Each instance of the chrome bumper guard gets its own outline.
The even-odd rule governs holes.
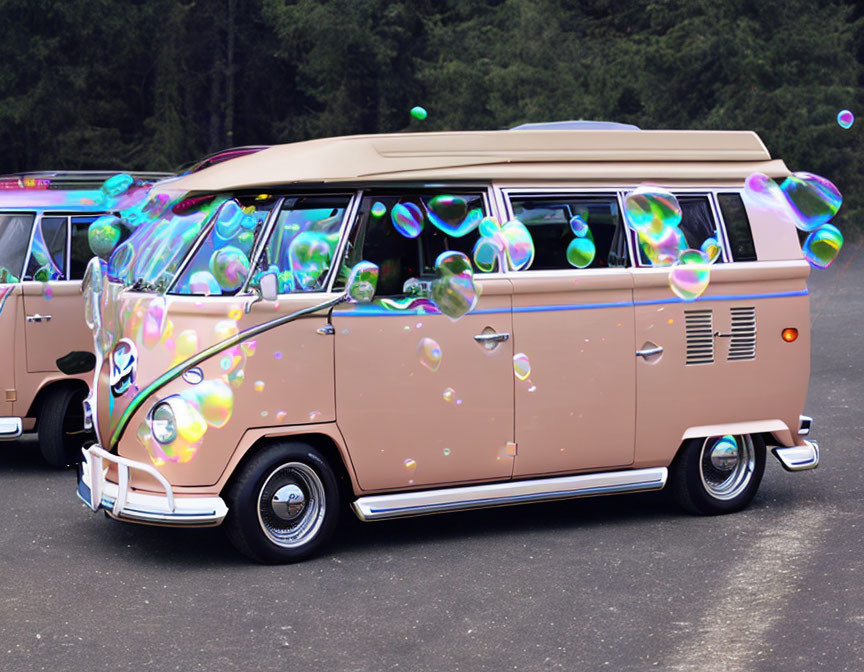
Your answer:
[[[228,509],[221,497],[175,497],[172,487],[165,477],[151,465],[131,460],[109,453],[96,444],[82,450],[84,457],[78,472],[78,497],[94,511],[104,509],[113,518],[142,523],[177,526],[214,526],[220,524],[226,516]],[[156,479],[165,491],[164,495],[147,494],[131,490],[129,482],[129,469],[141,470]],[[118,465],[118,483],[112,483],[106,479],[107,470],[103,464],[107,461]]]
[[[18,417],[0,417],[0,440],[9,440],[17,438],[21,436],[23,427],[22,419]]]
[[[818,444],[814,441],[805,440],[804,445],[787,447],[775,447],[771,450],[786,470],[791,472],[809,470],[818,467],[820,460],[820,453]]]

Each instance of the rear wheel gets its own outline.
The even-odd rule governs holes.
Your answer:
[[[738,511],[747,506],[756,494],[764,472],[766,455],[764,442],[759,435],[726,435],[691,440],[682,448],[671,467],[670,484],[673,496],[681,506],[692,513],[704,515],[714,515]]]
[[[257,561],[267,563],[285,563],[303,560],[318,552],[330,539],[335,531],[342,505],[341,493],[336,475],[322,453],[313,447],[299,443],[287,443],[269,446],[251,458],[241,469],[226,491],[226,498],[229,509],[224,525],[228,538],[241,553]]]
[[[81,449],[87,440],[92,439],[93,433],[84,429],[84,417],[83,402],[87,393],[85,388],[63,386],[49,391],[41,406],[38,423],[38,435],[40,452],[44,460],[52,467],[64,468],[81,460]]]

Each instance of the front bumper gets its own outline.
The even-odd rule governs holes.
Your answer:
[[[78,472],[78,497],[94,511],[104,508],[108,515],[116,519],[149,524],[176,526],[218,526],[226,516],[228,509],[221,497],[175,497],[172,487],[165,477],[151,465],[131,460],[109,453],[96,444],[82,450],[84,457]],[[164,495],[147,494],[132,490],[129,483],[129,469],[143,471],[157,480],[164,490]],[[118,471],[118,483],[109,482],[106,477],[107,470],[104,465],[106,461],[116,463]]]

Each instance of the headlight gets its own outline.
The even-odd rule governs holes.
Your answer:
[[[175,414],[169,402],[162,402],[154,408],[151,414],[150,421],[150,428],[153,436],[156,441],[161,444],[168,444],[174,441],[177,437],[177,426]]]

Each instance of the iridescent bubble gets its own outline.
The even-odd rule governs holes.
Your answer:
[[[413,458],[409,458],[404,461],[403,466],[410,472],[415,471],[417,467],[417,463]]]
[[[469,212],[467,201],[462,196],[443,195],[434,197],[428,201],[428,219],[437,228],[446,234],[453,237],[462,237],[474,230],[483,218],[482,210],[475,208]]]
[[[624,209],[625,221],[630,228],[647,237],[658,237],[666,227],[676,227],[681,223],[682,213],[680,205],[676,197],[670,192],[662,188],[651,186],[644,186],[628,193],[625,197]]]
[[[53,290],[50,285],[46,284],[43,287],[43,296],[45,300],[51,300],[53,297]]]
[[[454,389],[448,386],[444,391],[442,396],[445,401],[449,403],[453,402],[456,394]]]
[[[811,265],[818,268],[827,268],[836,259],[843,244],[843,237],[838,228],[830,224],[825,224],[809,234],[802,247],[803,255]]]
[[[719,259],[722,249],[718,240],[714,237],[709,237],[701,245],[700,249],[707,257],[710,263],[713,263]]]
[[[164,297],[159,296],[150,301],[143,319],[142,330],[142,339],[145,347],[151,349],[157,345],[161,339],[165,325],[166,317],[166,306]]]
[[[192,294],[203,295],[207,296],[212,295],[221,295],[222,291],[219,283],[210,271],[197,271],[190,276],[189,285],[189,289]]]
[[[207,424],[199,411],[188,401],[182,397],[175,397],[171,399],[171,408],[174,412],[177,430],[177,434],[179,438],[189,443],[196,443],[201,440],[207,429]]]
[[[134,184],[134,180],[129,174],[117,174],[108,179],[101,185],[100,190],[104,195],[112,199],[120,196],[128,190]]]
[[[107,260],[111,255],[121,236],[121,219],[112,215],[105,215],[93,221],[88,228],[88,239],[90,248],[93,253],[99,257]]]
[[[274,358],[281,361],[283,356],[281,352],[280,351],[276,351],[275,353],[274,351]]]
[[[279,410],[276,414],[276,418],[277,422],[282,423],[286,422],[288,416],[287,412],[283,410]]]
[[[790,206],[784,192],[776,182],[765,174],[756,172],[749,175],[745,181],[744,198],[747,202],[760,209],[770,211],[788,211]]]
[[[248,357],[251,357],[255,355],[257,348],[257,340],[247,340],[240,344],[240,347],[243,354]]]
[[[577,268],[585,268],[591,265],[595,258],[596,250],[594,242],[588,238],[580,238],[576,237],[570,243],[566,251],[566,256],[568,263]]]
[[[837,214],[842,204],[842,197],[836,186],[825,178],[814,174],[803,172],[796,172],[786,178],[780,187],[786,196],[796,216],[796,224],[802,231],[811,231],[826,223]]]
[[[837,123],[844,129],[849,129],[853,124],[855,120],[854,114],[848,109],[844,109],[839,112],[837,116]]]
[[[669,276],[670,287],[677,296],[685,301],[692,301],[702,295],[708,286],[710,278],[710,263],[707,255],[700,250],[687,249],[681,254],[677,263],[670,269]]]
[[[417,349],[420,362],[423,366],[433,372],[437,371],[441,364],[442,358],[442,351],[440,345],[434,340],[428,337],[420,340]]]
[[[201,414],[208,425],[218,428],[224,427],[230,419],[233,412],[233,393],[230,387],[220,380],[209,380],[203,382],[183,394],[191,394],[196,401]]]
[[[213,252],[209,261],[209,270],[222,289],[229,292],[239,289],[245,281],[249,272],[249,261],[245,254],[239,249],[229,245]]]
[[[368,303],[372,301],[376,290],[379,274],[379,267],[375,264],[365,261],[361,261],[355,265],[352,269],[347,282],[347,289],[348,295],[351,301],[359,303]]]
[[[481,237],[476,241],[472,253],[475,265],[479,271],[486,273],[494,271],[497,263],[503,258],[505,253],[503,240],[499,237],[493,235],[493,237]]]
[[[259,381],[255,381],[253,385],[253,389],[257,392],[262,392],[265,388],[265,382],[261,380],[257,380]]]
[[[380,202],[376,202],[372,205],[371,212],[372,216],[376,218],[381,218],[386,214],[387,210],[386,205]]]
[[[685,239],[679,228],[670,226],[665,228],[663,232],[655,237],[648,237],[641,234],[637,234],[641,249],[649,261],[654,266],[668,266],[674,264],[682,252],[687,248]]]
[[[175,338],[175,355],[172,363],[176,365],[181,362],[185,361],[197,353],[199,348],[197,334],[194,330],[190,329],[182,332]]]
[[[235,320],[229,320],[221,320],[216,323],[214,327],[214,331],[217,341],[223,341],[237,334],[238,332],[238,328]]]
[[[428,115],[426,109],[421,106],[415,106],[410,110],[410,114],[413,118],[421,121],[426,119]]]
[[[443,450],[443,454],[444,456],[448,456],[451,454],[451,450],[448,448],[444,448]]]
[[[254,231],[242,231],[236,238],[234,242],[237,247],[243,251],[246,256],[251,256],[254,240]]]
[[[216,233],[222,240],[226,241],[230,240],[239,232],[244,214],[239,204],[236,201],[232,200],[225,203],[220,209],[216,216],[214,225]]]
[[[514,375],[520,380],[523,381],[527,380],[531,373],[531,365],[528,356],[524,353],[518,353],[513,356]]]
[[[227,314],[228,318],[235,321],[241,319],[243,313],[243,309],[239,307],[234,307],[229,310]]]
[[[400,203],[394,206],[391,211],[391,221],[398,232],[402,235],[408,238],[416,238],[422,232],[424,224],[424,216],[420,209],[416,204],[408,202],[409,203]]]
[[[470,261],[467,256],[460,252],[454,251],[447,251],[438,256],[435,263],[436,277],[431,286],[431,297],[440,312],[455,320],[461,317],[475,307],[478,300]]]
[[[291,243],[288,252],[289,264],[293,277],[295,286],[303,290],[314,289],[322,277],[328,270],[331,262],[332,249],[324,234],[312,231],[304,231],[297,235]]]
[[[499,235],[503,238],[509,269],[515,271],[528,269],[534,260],[535,250],[533,240],[530,233],[523,223],[515,219],[507,222],[502,228]]]
[[[573,233],[576,237],[585,237],[589,230],[588,224],[581,215],[577,214],[570,219],[570,226]]]

